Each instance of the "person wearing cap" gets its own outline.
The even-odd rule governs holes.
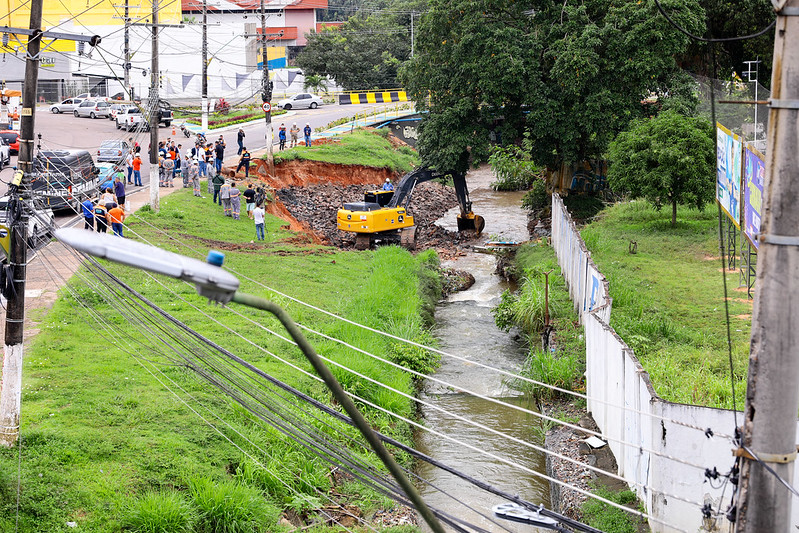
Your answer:
[[[295,121],[289,131],[290,135],[290,148],[296,147],[298,144],[298,138],[300,130]]]
[[[125,215],[124,210],[117,205],[118,204],[113,204],[113,206],[108,212],[108,220],[110,221],[112,229],[114,234],[120,237],[124,237],[123,232],[123,223],[125,219]]]
[[[230,188],[229,192],[230,196],[231,215],[233,219],[238,220],[240,219],[241,197],[241,192],[237,187],[235,182],[232,182]]]
[[[278,139],[279,137],[279,150],[281,151],[285,149],[287,137],[286,134],[286,128],[285,126],[282,122],[279,128],[279,130]]]
[[[198,140],[195,144],[194,155],[198,158],[199,168],[199,173],[200,177],[205,177],[207,174],[207,169],[206,162],[204,156],[204,149]]]
[[[393,191],[394,187],[389,178],[386,178],[385,182],[383,185],[382,190],[387,191]]]
[[[215,152],[215,161],[216,169],[217,173],[221,173],[224,157],[224,153],[226,145],[221,135],[220,138],[217,142],[214,150]]]
[[[167,153],[162,166],[163,170],[163,173],[161,181],[160,186],[165,187],[172,187],[171,182],[174,168],[175,168],[173,160],[170,153]]]
[[[139,153],[136,153],[133,159],[132,165],[133,169],[133,173],[134,183],[135,186],[142,186],[141,173],[141,169],[142,161]]]
[[[212,202],[222,206],[222,200],[220,191],[222,187],[225,183],[225,177],[221,174],[216,174],[211,180],[211,184],[213,192]]]
[[[309,123],[306,123],[306,124],[303,130],[305,143],[306,147],[311,147],[311,138],[312,130]]]
[[[188,174],[192,184],[193,189],[193,193],[195,197],[202,197],[201,192],[200,186],[199,171],[199,166],[197,158],[193,158],[190,163],[188,171]]]

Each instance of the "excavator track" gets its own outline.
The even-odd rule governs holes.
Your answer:
[[[417,226],[410,226],[412,227],[405,228],[401,230],[400,239],[400,243],[402,247],[408,250],[412,251],[416,249]]]

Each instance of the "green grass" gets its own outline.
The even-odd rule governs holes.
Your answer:
[[[582,513],[587,524],[606,533],[638,533],[638,524],[639,519],[620,509],[594,499],[590,498],[582,505]],[[618,504],[630,506],[638,501],[635,493],[629,490],[615,492],[599,486],[592,492],[596,495]],[[640,510],[640,503],[632,508]]]
[[[721,262],[719,255],[717,210],[710,208],[703,212],[683,208],[678,210],[677,228],[670,228],[669,213],[656,211],[642,200],[617,204],[607,209],[582,230],[582,235],[600,271],[608,278],[613,302],[611,325],[635,352],[650,375],[654,388],[660,396],[671,401],[727,408],[733,407],[725,323]],[[752,306],[745,293],[738,290],[738,272],[727,273],[737,408],[742,408],[744,403]],[[639,243],[636,255],[628,252],[630,240]]]
[[[520,289],[515,293],[507,292],[503,294],[501,303],[493,311],[498,327],[506,330],[517,325],[527,337],[530,349],[521,374],[538,381],[569,390],[584,390],[583,375],[585,367],[585,346],[583,333],[552,249],[541,242],[521,246],[515,254],[512,273],[520,282]],[[541,347],[541,335],[545,322],[544,306],[545,298],[544,290],[546,283],[545,272],[549,272],[549,310],[550,322],[554,329],[551,341],[552,350],[543,353]],[[539,398],[550,398],[560,395],[547,388],[520,381],[517,386]]]
[[[123,349],[112,344],[71,295],[63,293],[26,350],[22,403],[20,532],[63,531],[122,532],[124,524],[132,524],[133,510],[174,516],[175,501],[161,502],[151,495],[181,494],[198,513],[210,512],[190,496],[194,479],[214,480],[214,493],[226,491],[241,503],[257,492],[265,508],[262,523],[273,524],[275,510],[303,508],[308,513],[318,492],[331,490],[330,467],[298,444],[262,423],[187,371],[168,362],[162,349],[145,351],[135,342],[143,337],[142,328],[123,319],[93,288],[76,279],[72,287],[81,302],[113,324]],[[196,257],[202,258],[210,248],[224,250],[226,264],[245,276],[319,307],[416,340],[429,338],[422,314],[436,283],[419,281],[434,258],[413,256],[394,246],[366,252],[344,252],[322,247],[297,247],[283,240],[291,235],[277,218],[267,216],[267,241],[253,244],[254,226],[250,220],[235,221],[221,215],[220,208],[180,190],[162,200],[159,214],[145,210],[129,220],[128,237],[137,234],[160,246],[192,256],[179,242],[196,249]],[[259,345],[305,369],[309,366],[296,348],[221,307],[209,306],[190,285],[164,278],[154,280],[139,270],[108,264],[110,270],[149,299],[217,343],[265,371],[318,399],[331,402],[326,388],[258,349]],[[253,281],[242,279],[242,290],[273,299],[304,324],[390,358],[395,353],[394,342],[346,325],[274,294]],[[410,395],[415,387],[411,376],[326,340],[308,335],[319,353]],[[14,531],[18,449],[0,451],[0,531]],[[414,414],[411,400],[336,369],[344,386],[378,405],[408,417]],[[342,500],[356,502],[366,511],[390,505],[383,497],[354,484],[335,487]],[[187,391],[180,396],[209,419],[205,406],[229,423],[233,430],[215,420],[215,427],[246,450],[250,458],[197,416],[155,378]],[[369,407],[364,412],[375,427],[409,444],[410,428]],[[241,315],[276,331],[281,328],[268,314],[247,308],[237,308]],[[256,347],[223,328],[224,324],[254,340]],[[353,436],[352,428],[333,422],[330,427]],[[435,359],[419,353],[420,364],[435,365]],[[376,466],[374,455],[363,452],[363,461]],[[253,450],[239,434],[258,444],[260,450]],[[221,513],[233,517],[238,511],[222,509]],[[127,350],[139,351],[141,358],[133,358]],[[76,529],[67,527],[68,520],[79,523]],[[308,414],[295,414],[312,424]]]
[[[419,158],[417,153],[409,147],[393,148],[391,144],[380,131],[358,130],[335,138],[334,142],[316,145],[309,148],[302,146],[290,149],[274,154],[275,161],[307,160],[346,165],[361,165],[379,168],[387,168],[396,172],[407,172],[419,164]]]

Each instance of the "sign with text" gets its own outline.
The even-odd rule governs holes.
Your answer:
[[[740,229],[741,213],[740,203],[741,193],[742,157],[742,142],[739,136],[717,123],[717,171],[716,198],[722,208],[735,225]]]
[[[762,211],[762,201],[765,172],[765,165],[764,158],[760,152],[753,147],[747,145],[744,150],[743,173],[743,187],[743,233],[750,243],[757,249],[758,245],[757,235],[760,231]]]

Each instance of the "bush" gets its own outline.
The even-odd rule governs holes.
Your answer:
[[[536,178],[532,183],[532,187],[525,195],[522,200],[522,206],[527,209],[532,211],[546,208],[550,206],[551,200],[551,196],[546,189],[546,184],[544,180]]]
[[[513,145],[506,147],[492,147],[489,162],[496,176],[497,180],[491,184],[493,189],[508,191],[529,189],[537,179],[540,179],[540,169],[530,158],[530,150]],[[527,137],[522,144],[529,144]]]
[[[638,519],[620,509],[594,499],[589,498],[582,506],[582,511],[586,522],[591,526],[608,533],[635,533],[639,530],[637,526]],[[604,488],[599,488],[593,492],[598,496],[622,505],[630,505],[637,501],[636,495],[630,490],[614,492]]]
[[[193,479],[190,485],[191,493],[195,506],[199,513],[199,521],[196,531],[200,533],[247,533],[273,530],[280,516],[280,510],[264,499],[260,492],[232,481],[225,481],[217,484],[206,478]]]
[[[125,509],[123,519],[123,527],[135,533],[191,533],[197,518],[196,512],[185,499],[181,493],[174,491],[163,491],[161,492],[148,492]]]
[[[529,353],[522,375],[534,380],[542,382],[552,386],[568,390],[574,390],[576,384],[580,383],[584,370],[580,360],[581,356],[576,353],[570,353],[551,351],[544,351],[537,347]],[[558,397],[558,393],[549,388],[525,382],[525,389],[537,399]]]

